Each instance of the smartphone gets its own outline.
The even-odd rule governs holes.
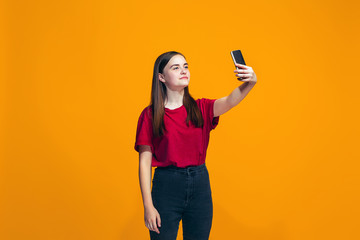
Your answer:
[[[232,53],[231,54],[234,64],[237,63],[241,64],[246,65],[242,54],[240,50],[234,50],[230,52]],[[237,78],[238,80],[242,80],[242,78]],[[238,67],[235,68],[239,69]]]
[[[240,50],[233,50],[235,51],[231,51],[231,55],[235,65],[236,62],[237,63],[241,64],[246,65],[242,54]]]

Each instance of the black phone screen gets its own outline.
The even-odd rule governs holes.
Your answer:
[[[233,56],[233,61],[240,64],[246,65],[242,54],[240,50],[235,50],[231,52],[232,58]]]

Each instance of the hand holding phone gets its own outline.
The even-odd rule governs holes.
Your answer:
[[[232,53],[231,54],[234,64],[237,64],[235,63],[246,65],[242,54],[240,50],[234,50],[230,52]],[[242,80],[242,78],[238,78],[238,80]],[[239,69],[238,67],[235,68]]]

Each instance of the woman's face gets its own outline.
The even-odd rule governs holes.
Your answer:
[[[185,59],[182,55],[174,55],[170,60],[164,68],[163,73],[159,73],[159,80],[163,82],[167,87],[168,88],[174,91],[178,90],[182,90],[184,87],[188,86],[190,79],[190,73],[188,68],[188,64]]]

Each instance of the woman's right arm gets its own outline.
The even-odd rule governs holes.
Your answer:
[[[144,218],[146,227],[150,230],[160,233],[158,229],[161,225],[161,221],[160,216],[158,212],[155,208],[152,201],[151,192],[151,187],[152,167],[151,163],[152,161],[152,154],[150,146],[146,145],[139,145],[139,178],[141,191],[143,200],[144,210]]]

